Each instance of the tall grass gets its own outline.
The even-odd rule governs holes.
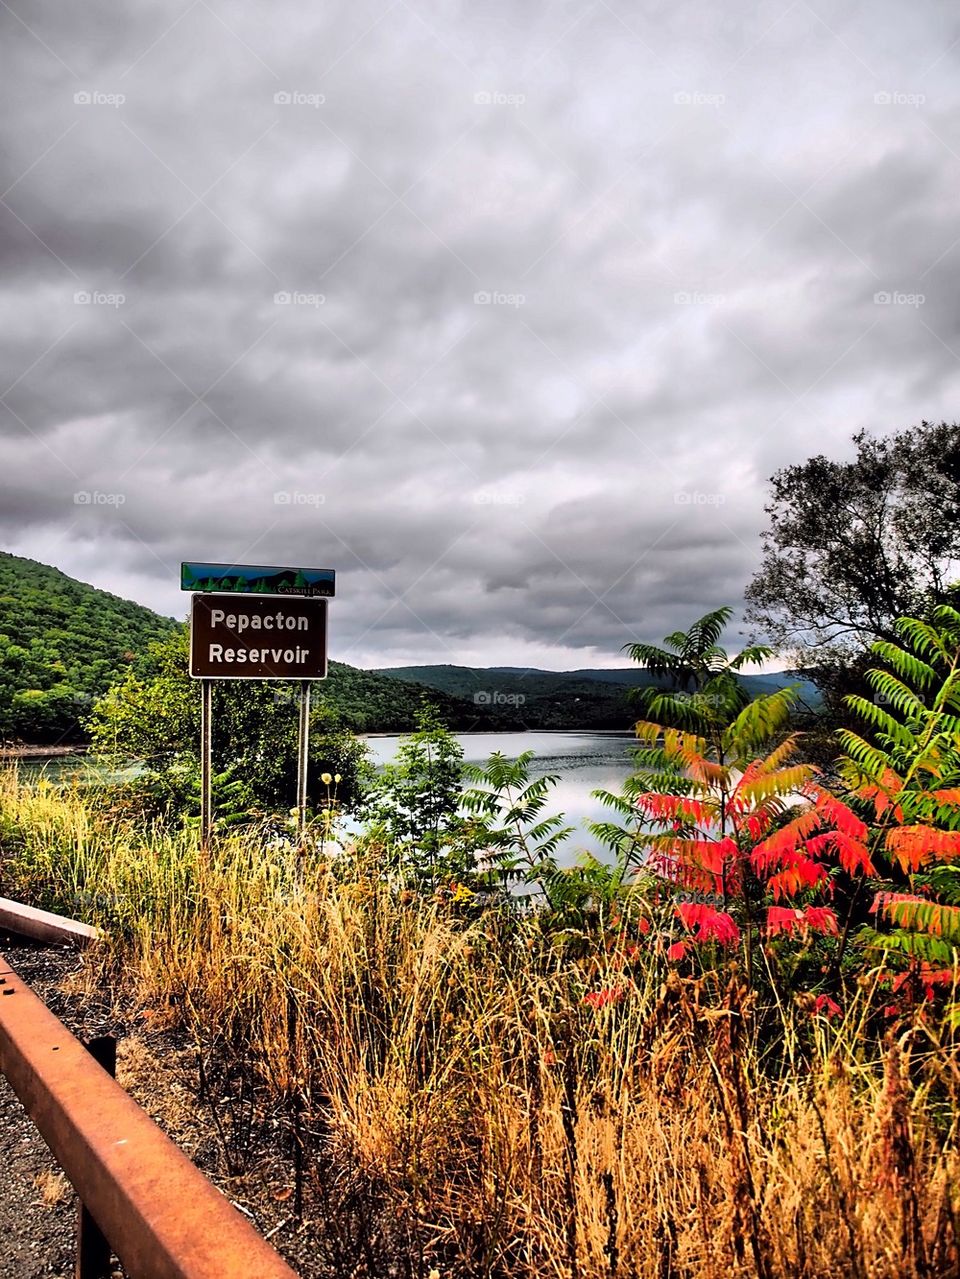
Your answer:
[[[871,984],[863,985],[833,1025],[792,1002],[763,1008],[734,969],[685,981],[642,960],[629,967],[599,946],[576,960],[550,946],[533,921],[459,917],[450,905],[401,897],[369,866],[350,874],[249,835],[225,838],[207,859],[189,834],[139,830],[94,813],[80,792],[25,786],[10,774],[0,781],[4,890],[77,913],[108,930],[100,963],[117,990],[180,1022],[210,1048],[220,1043],[276,1098],[295,1098],[307,1128],[322,1135],[323,1163],[368,1192],[370,1208],[409,1242],[408,1274],[438,1268],[459,1275],[692,1277],[848,1275],[881,1279],[957,1272],[957,1056],[932,1022],[902,1029],[897,1039],[877,1033]],[[603,989],[625,991],[623,997],[594,1007],[582,996]]]

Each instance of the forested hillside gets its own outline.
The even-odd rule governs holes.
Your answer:
[[[83,740],[82,722],[95,698],[103,694],[117,676],[153,642],[169,633],[176,623],[142,606],[74,580],[58,570],[26,558],[0,552],[0,739],[34,743],[71,742]]]
[[[488,727],[485,717],[513,713],[526,727],[548,729],[628,729],[637,719],[636,703],[629,697],[630,689],[660,682],[641,666],[559,672],[517,667],[470,668],[448,664],[384,668],[376,673],[398,681],[414,681],[473,702],[479,718],[478,728]],[[804,705],[811,710],[818,710],[822,702],[816,686],[801,674],[785,672],[756,675],[740,675],[740,680],[751,696],[769,692],[788,684],[799,684]]]
[[[132,666],[148,677],[156,662],[150,645],[173,635],[183,624],[71,578],[60,571],[35,561],[0,552],[0,741],[33,744],[80,743],[87,739],[85,721],[94,701]],[[455,728],[523,726],[507,707],[478,723],[478,712],[471,701],[332,661],[328,678],[315,691],[338,715],[343,725],[356,732],[398,732],[412,729],[424,695],[437,706],[446,723]]]
[[[183,624],[71,578],[58,570],[28,559],[0,552],[0,740],[33,744],[82,742],[86,737],[84,722],[94,701],[133,665],[148,676],[154,660],[149,650],[152,642],[169,636]],[[341,724],[355,732],[403,732],[414,728],[417,710],[425,696],[437,707],[446,725],[460,731],[523,729],[628,729],[636,719],[636,708],[627,695],[631,687],[651,682],[652,676],[640,667],[557,672],[512,668],[478,669],[454,666],[419,666],[367,671],[331,660],[328,678],[315,691],[335,712]],[[765,691],[797,678],[789,675],[744,676],[750,692]],[[817,697],[814,687],[801,679],[806,694]]]

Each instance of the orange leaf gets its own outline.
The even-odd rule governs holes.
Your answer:
[[[931,861],[951,861],[960,854],[960,831],[941,831],[925,825],[908,825],[888,831],[886,838],[886,848],[904,871],[913,872]]]

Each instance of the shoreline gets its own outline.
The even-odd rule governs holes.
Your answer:
[[[635,737],[634,728],[560,728],[478,729],[449,729],[454,736],[470,736],[541,735],[561,735],[593,737],[598,736],[618,736]],[[382,732],[373,730],[355,734],[359,739],[398,738],[412,735],[416,730]]]
[[[48,746],[32,745],[6,745],[0,746],[0,761],[9,760],[21,760],[55,758],[60,758],[85,754],[90,750],[89,745],[81,743],[69,746],[61,745]]]

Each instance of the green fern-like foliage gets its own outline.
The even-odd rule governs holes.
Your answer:
[[[894,625],[901,643],[877,642],[872,651],[884,663],[866,673],[874,699],[851,695],[846,702],[866,727],[863,734],[844,729],[839,735],[844,754],[840,766],[848,787],[872,808],[874,849],[887,866],[887,878],[873,900],[876,925],[862,928],[858,939],[869,952],[885,954],[894,961],[940,965],[954,964],[960,952],[960,612],[945,604],[935,610],[930,620],[902,618]]]
[[[539,889],[551,907],[557,905],[557,886],[561,872],[555,859],[558,849],[574,828],[564,824],[563,815],[543,815],[550,792],[559,780],[558,774],[530,778],[530,766],[534,752],[527,750],[512,760],[497,752],[493,753],[485,765],[466,765],[464,778],[473,784],[461,796],[462,807],[478,824],[474,836],[482,846],[483,875],[491,887],[521,884]]]
[[[867,953],[884,955],[897,966],[897,960],[917,963],[944,966],[955,964],[956,947],[948,941],[925,932],[902,928],[895,928],[891,931],[881,930],[865,925],[859,933],[859,941]]]
[[[593,834],[613,852],[623,874],[642,866],[659,839],[637,805],[638,796],[654,793],[704,799],[714,796],[719,780],[695,775],[689,764],[696,757],[730,769],[731,777],[787,734],[790,712],[798,694],[798,686],[788,686],[751,699],[737,676],[745,667],[759,665],[773,653],[764,645],[751,645],[731,659],[719,641],[732,615],[732,608],[722,607],[695,621],[688,630],[666,636],[663,648],[647,644],[627,645],[630,655],[656,675],[669,681],[673,688],[641,688],[634,691],[645,718],[635,726],[640,745],[634,753],[634,770],[618,794],[597,790],[593,795],[611,810],[611,820],[590,823]],[[674,730],[684,736],[682,744],[667,736]]]
[[[633,696],[640,706],[645,720],[708,738],[719,757],[723,752],[722,734],[753,703],[737,676],[748,666],[760,665],[773,651],[764,645],[749,646],[731,659],[720,643],[723,631],[732,616],[732,608],[724,607],[707,614],[693,623],[687,631],[673,633],[665,638],[663,647],[642,643],[625,646],[631,657],[654,675],[666,680],[671,688],[645,687],[633,690]],[[796,689],[779,691],[792,701],[796,695]]]

